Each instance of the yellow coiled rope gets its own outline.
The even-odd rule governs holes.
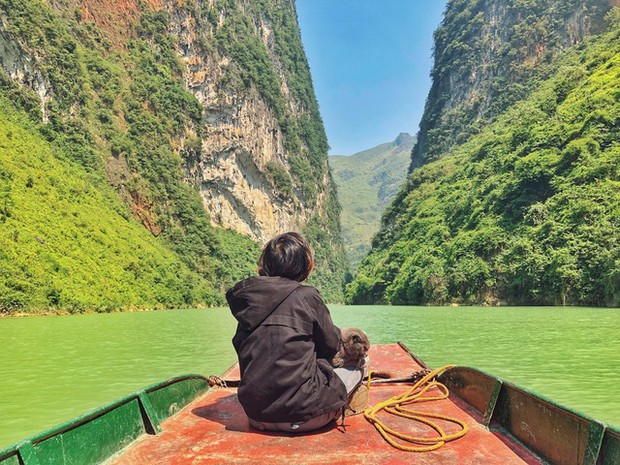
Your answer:
[[[448,387],[437,381],[430,381],[444,371],[454,365],[448,365],[430,372],[417,382],[407,392],[378,403],[372,407],[367,408],[364,412],[364,416],[379,432],[386,441],[394,447],[404,451],[419,452],[436,450],[448,442],[459,438],[465,435],[468,429],[467,424],[458,419],[443,415],[425,412],[416,411],[403,407],[405,405],[427,401],[446,399],[449,395]],[[418,437],[405,434],[388,427],[377,415],[381,411],[423,423],[431,427],[438,435],[431,437]],[[440,426],[430,419],[441,419],[459,425],[462,430],[452,434],[446,434]],[[440,394],[432,396],[425,396],[426,392],[435,387],[439,388]],[[397,442],[394,438],[397,438],[408,443],[421,444],[417,446],[411,446]],[[370,388],[370,371],[369,369],[368,385]]]

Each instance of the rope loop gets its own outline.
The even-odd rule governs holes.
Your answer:
[[[398,449],[413,452],[420,452],[436,450],[448,442],[461,438],[466,434],[468,427],[466,423],[458,419],[444,415],[414,410],[404,407],[411,404],[445,399],[449,397],[449,391],[447,387],[434,379],[442,372],[454,366],[448,365],[429,372],[408,390],[385,401],[380,402],[364,411],[364,416],[378,431],[389,444]],[[408,435],[387,426],[377,415],[382,411],[397,416],[422,423],[430,427],[437,435],[430,437],[421,437]],[[443,420],[460,426],[460,431],[448,435],[433,419]],[[426,394],[435,387],[440,392],[434,395]],[[397,442],[395,438],[410,444],[417,445],[409,445]],[[368,385],[370,386],[370,371],[369,369]]]

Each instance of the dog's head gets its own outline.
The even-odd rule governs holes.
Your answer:
[[[364,359],[367,355],[370,347],[370,343],[368,337],[365,332],[358,328],[343,328],[341,331],[341,338],[343,347],[348,359],[355,360],[359,360]]]

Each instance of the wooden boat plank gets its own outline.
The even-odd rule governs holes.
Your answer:
[[[620,463],[620,431],[618,431],[607,429],[604,436],[601,450],[601,454],[598,458],[597,465],[616,465]]]
[[[543,464],[542,460],[507,436],[498,431],[489,431],[483,424],[483,416],[456,396],[424,405],[420,410],[439,412],[464,420],[471,429],[465,437],[447,444],[437,451],[418,453],[404,452],[391,447],[361,415],[346,418],[344,427],[328,427],[311,434],[300,435],[261,432],[250,428],[246,416],[236,398],[236,388],[220,388],[212,390],[188,405],[178,414],[161,423],[161,433],[155,436],[146,436],[109,463],[116,465],[164,463],[169,465],[227,463],[244,464],[267,463],[294,465],[299,464],[344,464],[357,463],[391,465],[415,462],[419,464]],[[404,376],[418,370],[420,366],[398,345],[381,345],[371,347],[371,367],[399,372]],[[400,383],[372,386],[370,393],[371,404],[401,393],[408,387]],[[425,434],[423,427],[402,419],[389,419],[399,430]],[[230,379],[239,373],[234,368],[224,375]]]

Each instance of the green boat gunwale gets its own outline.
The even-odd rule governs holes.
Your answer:
[[[508,435],[514,443],[534,452],[551,463],[573,463],[581,465],[612,465],[620,463],[620,430],[594,419],[587,415],[479,369],[463,366],[456,366],[445,371],[438,379],[447,385],[453,395],[460,399],[481,416],[481,424],[490,430],[496,430]],[[210,384],[205,376],[198,374],[184,374],[151,384],[140,390],[90,411],[72,420],[60,424],[0,450],[0,465],[41,465],[61,463],[101,463],[110,460],[145,435],[155,435],[160,432],[159,424],[208,390]],[[525,420],[529,411],[520,412],[519,402],[513,402],[512,397],[526,396],[530,400],[530,412],[537,412],[536,406],[541,406],[540,410],[549,410],[547,422],[553,421],[555,415],[564,421],[569,434],[560,441],[555,441],[548,428],[541,427],[541,437],[548,439],[548,443],[538,444],[536,438],[529,440],[514,429],[511,416],[525,415]],[[571,460],[553,461],[553,455],[559,444],[578,444]],[[397,344],[421,366],[427,366],[402,343]],[[98,448],[87,447],[97,440]],[[96,424],[98,420],[110,416],[107,421]],[[121,425],[115,424],[114,419],[121,419]]]
[[[477,368],[468,366],[454,366],[439,376],[443,380],[447,374],[457,371],[469,371],[484,375],[489,378],[510,388],[519,390],[530,397],[540,400],[554,407],[572,414],[572,415],[591,421],[602,422],[578,410],[561,404],[549,398],[542,394],[539,394],[532,390],[518,385],[512,382]],[[613,428],[610,424],[606,426]],[[479,412],[484,414],[484,410]]]
[[[565,406],[545,396],[479,369],[466,366],[456,366],[447,370],[439,376],[439,380],[449,388],[450,392],[458,397],[482,416],[482,424],[490,430],[500,431],[509,434],[516,443],[540,455],[548,461],[549,448],[537,447],[536,441],[529,441],[518,434],[515,428],[511,427],[510,417],[515,408],[506,397],[510,391],[529,398],[531,402],[538,404],[554,412],[572,420],[580,425],[589,423],[588,427],[587,442],[583,450],[583,458],[578,463],[585,465],[615,465],[620,463],[620,430],[610,425],[572,408]],[[494,382],[494,387],[490,393],[484,409],[479,408],[463,391],[454,377],[465,373],[481,375]],[[568,437],[567,442],[575,441],[576,437]],[[497,404],[503,395],[503,403]],[[558,463],[551,460],[549,463]]]
[[[194,390],[190,399],[186,399],[185,405],[198,396],[209,389],[208,379],[203,375],[190,373],[176,376],[149,385],[138,391],[96,408],[82,415],[52,427],[0,450],[0,464],[13,457],[18,457],[17,464],[36,465],[40,463],[34,450],[34,446],[55,437],[76,429],[124,406],[132,402],[137,401],[143,423],[143,429],[148,434],[155,434],[159,432],[159,423],[178,411],[178,404],[174,403],[177,407],[167,415],[162,415],[154,409],[149,395],[157,392],[167,387],[188,381],[196,380],[201,382],[203,389],[199,388]]]

